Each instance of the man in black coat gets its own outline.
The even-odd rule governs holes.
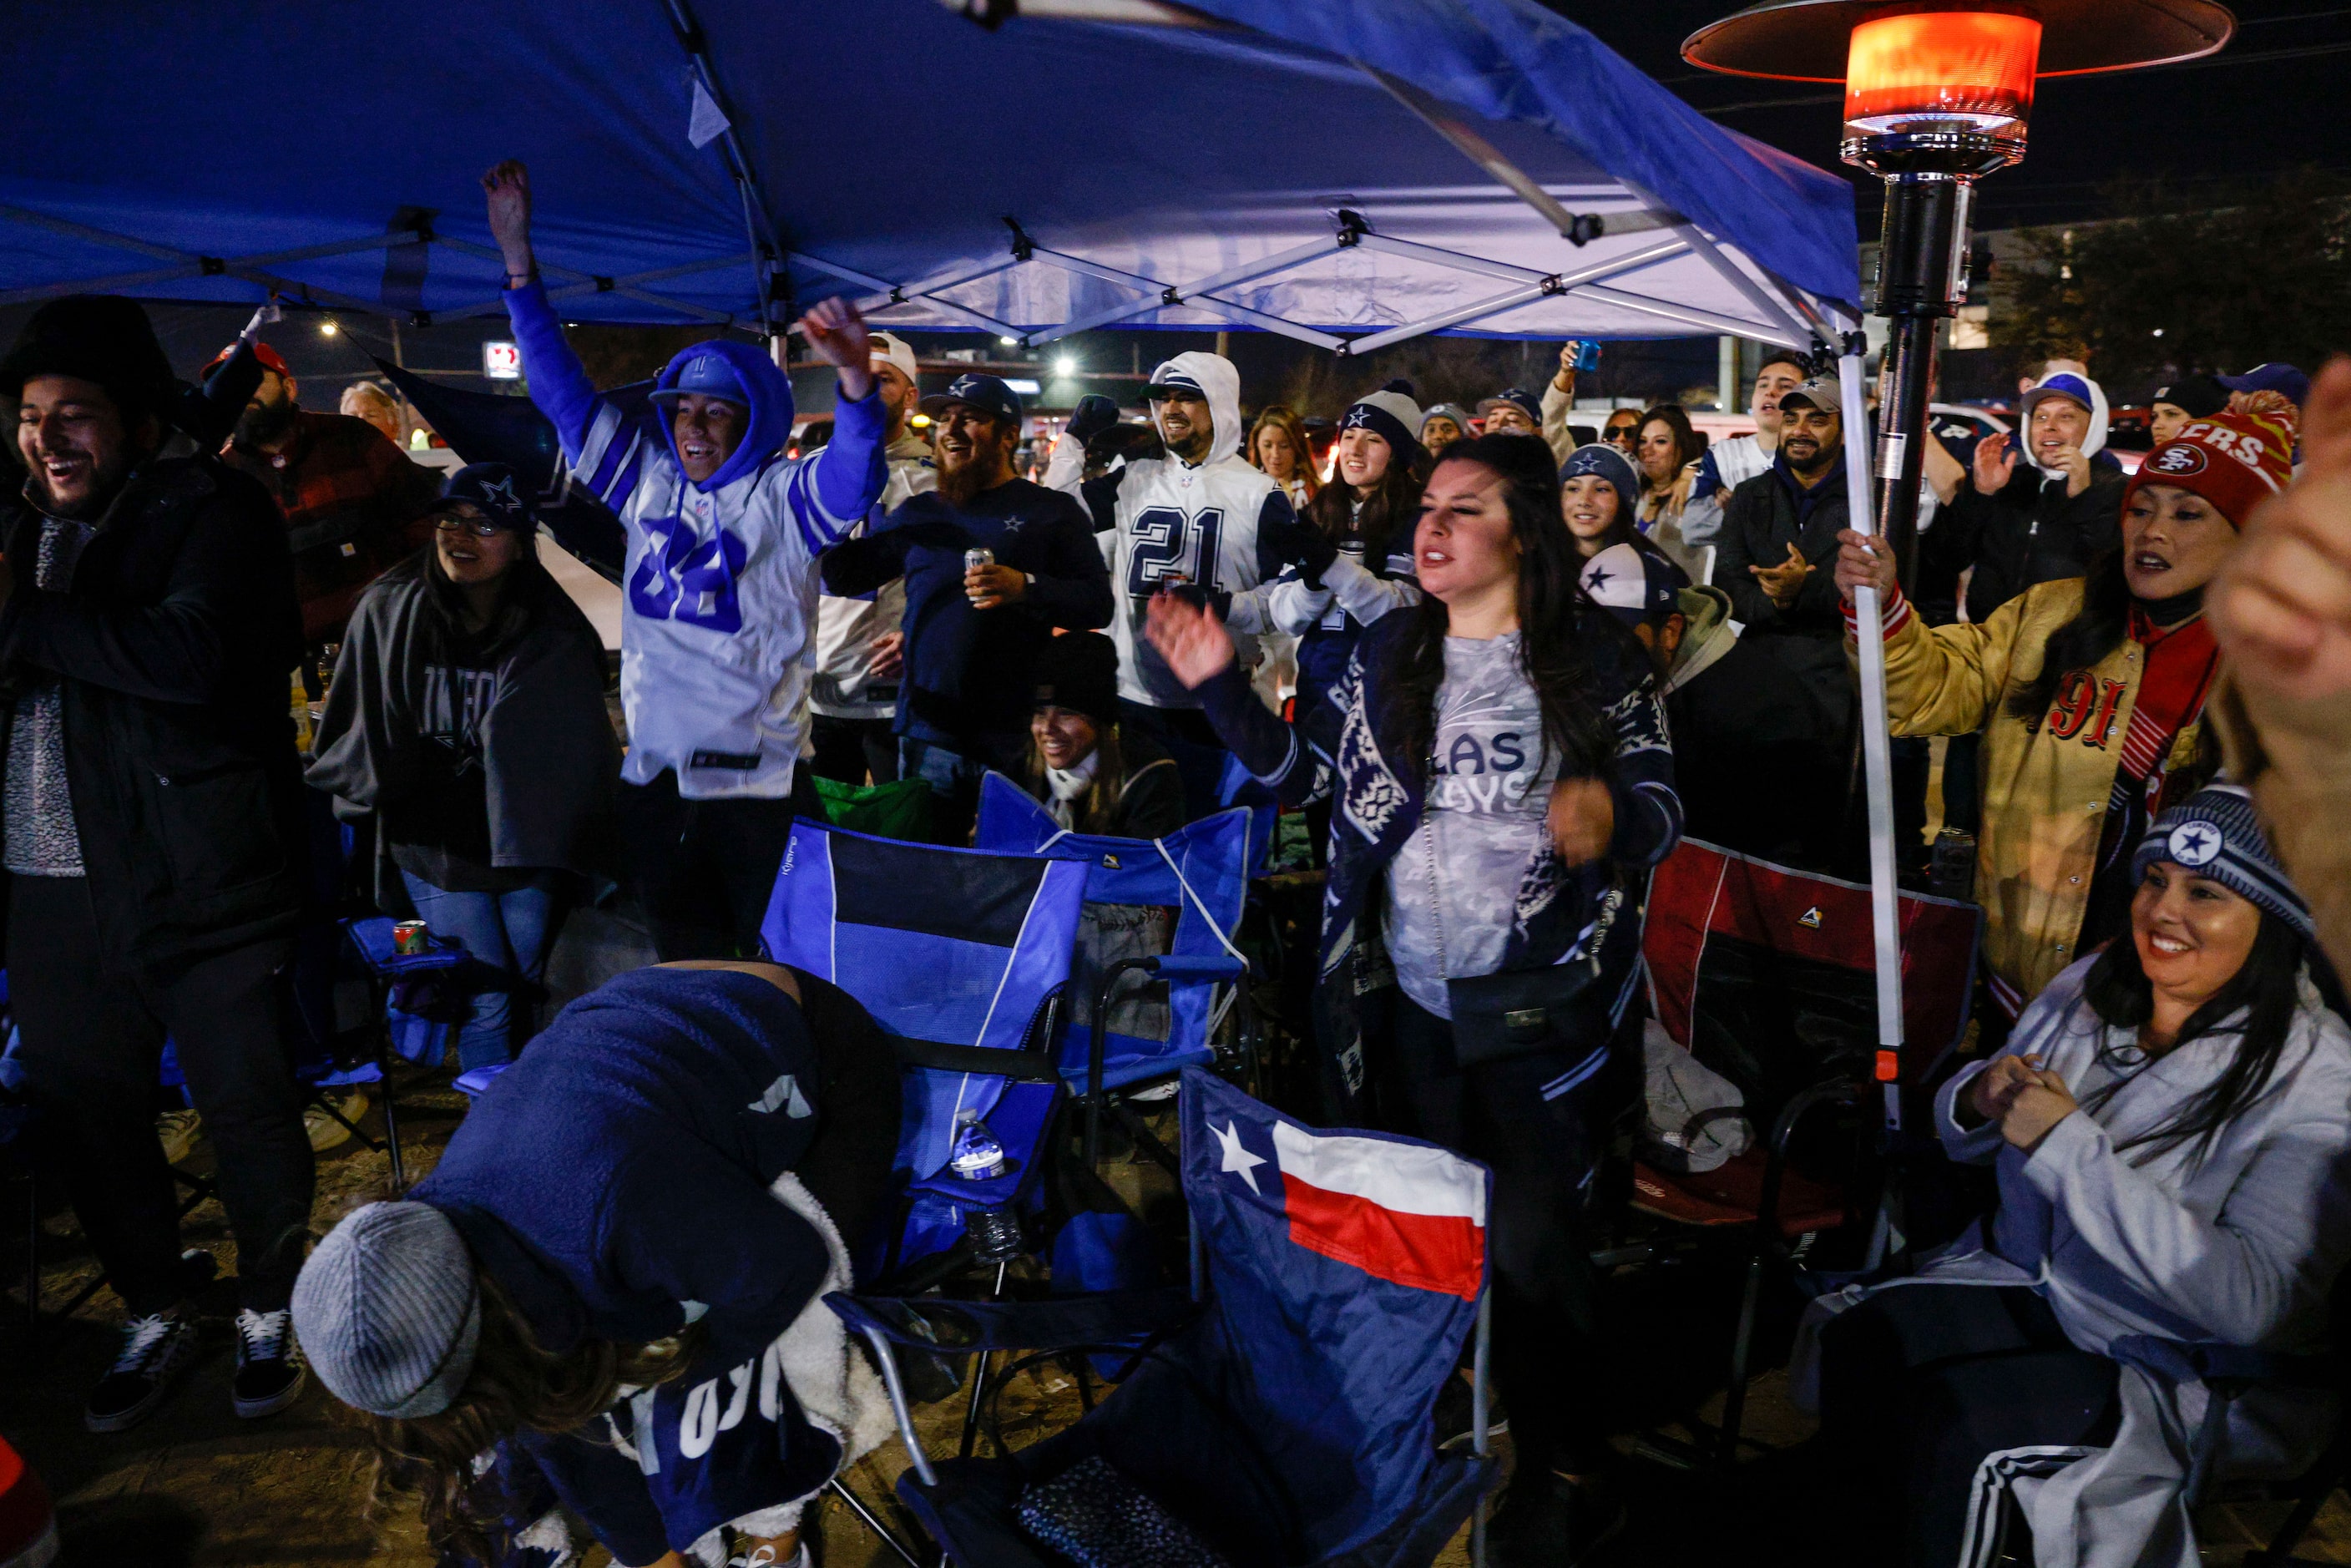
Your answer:
[[[893,727],[900,739],[901,778],[925,779],[935,792],[935,820],[942,842],[962,842],[972,830],[982,777],[991,769],[1017,777],[1026,766],[1037,660],[1058,629],[1086,632],[1106,624],[1114,609],[1108,572],[1088,514],[1073,497],[1016,476],[1012,460],[1025,413],[1019,398],[1000,378],[970,372],[919,405],[936,421],[936,486],[827,551],[820,566],[827,592],[845,596],[869,592],[901,576],[905,581],[904,664]],[[987,551],[987,562],[974,564],[973,549]]]
[[[195,1353],[197,1327],[186,1300],[210,1273],[182,1260],[173,1184],[153,1124],[159,1059],[168,1033],[218,1155],[220,1191],[238,1247],[241,1307],[235,1409],[250,1417],[284,1408],[302,1386],[286,1312],[309,1218],[314,1170],[285,1032],[286,990],[303,888],[300,779],[287,703],[299,632],[284,528],[266,492],[166,426],[182,396],[143,309],[126,298],[80,295],[43,306],[0,364],[0,386],[29,476],[21,496],[0,502],[0,713],[5,713],[5,808],[0,832],[8,884],[5,958],[27,1087],[86,1234],[130,1315],[123,1348],[85,1409],[91,1430],[122,1430],[150,1414]]]
[[[1831,374],[1808,380],[1781,398],[1782,434],[1770,468],[1737,486],[1725,505],[1713,580],[1728,592],[1746,641],[1777,659],[1800,680],[1840,735],[1850,726],[1857,690],[1844,651],[1844,629],[1841,601],[1833,580],[1838,532],[1848,527],[1849,507],[1843,453],[1840,382]]]

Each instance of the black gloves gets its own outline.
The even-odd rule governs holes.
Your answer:
[[[1101,394],[1086,394],[1077,402],[1065,431],[1082,445],[1094,435],[1117,424],[1120,421],[1118,404],[1110,397]]]
[[[1336,545],[1312,522],[1300,519],[1293,513],[1280,520],[1260,519],[1260,538],[1276,558],[1297,568],[1310,587],[1319,590],[1323,587],[1322,577],[1340,554]]]

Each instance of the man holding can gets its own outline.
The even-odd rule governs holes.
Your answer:
[[[936,490],[915,497],[823,556],[825,591],[842,595],[867,592],[902,575],[905,583],[904,665],[894,724],[901,749],[901,777],[926,779],[935,792],[940,838],[959,844],[969,835],[981,777],[990,768],[1017,775],[1026,761],[1035,660],[1054,629],[1090,630],[1106,625],[1113,611],[1108,574],[1085,511],[1074,498],[1016,476],[1013,463],[1025,413],[1018,395],[995,376],[969,372],[920,405],[935,422]]]

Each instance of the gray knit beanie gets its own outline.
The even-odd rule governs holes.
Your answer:
[[[2251,796],[2241,785],[2217,781],[2160,815],[2144,836],[2134,857],[2134,880],[2143,880],[2150,864],[2167,860],[2223,884],[2281,920],[2307,940],[2314,938],[2314,924],[2306,902],[2294,885],[2263,833]]]
[[[470,1373],[479,1338],[481,1315],[474,1260],[458,1230],[439,1209],[423,1202],[373,1202],[352,1212],[315,1249],[299,1273],[290,1305],[300,1349],[332,1394],[350,1406],[382,1416],[404,1419],[429,1416],[447,1408]]]

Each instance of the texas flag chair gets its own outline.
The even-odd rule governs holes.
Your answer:
[[[1435,1403],[1473,1335],[1480,1390],[1489,1350],[1487,1221],[1491,1177],[1483,1166],[1426,1143],[1376,1134],[1309,1129],[1195,1067],[1181,1079],[1182,1181],[1193,1224],[1193,1287],[1023,1303],[965,1303],[835,1293],[826,1302],[876,1349],[912,1462],[897,1492],[957,1568],[1040,1568],[1142,1561],[1125,1531],[1152,1529],[1193,1538],[1193,1562],[1203,1544],[1235,1568],[1419,1568],[1434,1560],[1499,1479],[1477,1396],[1472,1451],[1439,1451],[1434,1438]],[[1023,1351],[990,1379],[989,1394],[1034,1360],[1075,1350],[1124,1350],[1128,1367],[1118,1388],[1071,1427],[1017,1452],[935,1461],[922,1451],[895,1360],[900,1349]],[[1472,1558],[1483,1563],[1481,1512]]]
[[[1184,1068],[1217,1062],[1219,1035],[1227,1036],[1224,1064],[1254,1087],[1257,1028],[1249,993],[1249,967],[1237,942],[1254,859],[1261,861],[1270,831],[1253,810],[1238,806],[1186,825],[1156,841],[1075,833],[1061,828],[1038,800],[1008,778],[991,772],[983,779],[975,838],[978,849],[1073,862],[1085,867],[1085,904],[1071,984],[1073,1006],[1063,1021],[1057,1049],[1062,1079],[1086,1109],[1085,1155],[1090,1167],[1098,1158],[1102,1116],[1115,1115],[1144,1147],[1156,1151],[1156,1140],[1116,1102],[1117,1092],[1173,1080]],[[1155,909],[1173,911],[1165,945],[1142,940],[1152,926],[1136,917]]]
[[[1052,1044],[1070,973],[1087,873],[1074,862],[921,845],[836,830],[804,819],[794,822],[760,932],[768,956],[836,984],[867,1009],[898,1053],[904,1107],[895,1169],[904,1216],[891,1236],[848,1239],[862,1279],[887,1278],[910,1290],[909,1270],[929,1259],[948,1270],[975,1253],[1001,1263],[1020,1250],[1017,1211],[1035,1192],[1063,1091]],[[958,1175],[951,1163],[959,1135],[975,1124],[1002,1153],[1000,1171],[978,1177]]]

